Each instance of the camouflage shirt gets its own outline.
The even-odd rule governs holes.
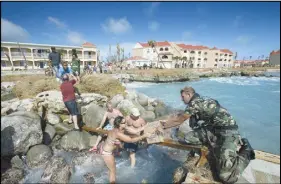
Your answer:
[[[226,109],[219,105],[219,104],[216,100],[209,98],[205,98],[196,93],[192,98],[189,103],[185,111],[186,114],[190,114],[195,120],[197,122],[200,120],[204,121],[206,126],[210,125],[215,126],[223,126],[236,125],[236,122]]]

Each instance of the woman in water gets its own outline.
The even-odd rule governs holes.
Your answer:
[[[127,135],[123,133],[126,126],[125,119],[121,116],[119,116],[115,118],[114,123],[114,129],[110,130],[105,141],[100,147],[98,151],[99,154],[101,154],[109,170],[109,177],[110,183],[115,183],[116,176],[116,172],[115,159],[113,153],[113,152],[116,147],[116,145],[120,144],[120,141],[131,143],[137,142],[150,136],[152,132],[150,133],[145,134],[137,137],[132,138]]]

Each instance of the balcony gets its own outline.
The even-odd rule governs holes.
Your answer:
[[[47,53],[34,53],[33,55],[34,59],[48,59],[49,54]]]

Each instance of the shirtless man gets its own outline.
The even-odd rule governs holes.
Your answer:
[[[112,130],[114,127],[114,119],[119,116],[123,117],[122,113],[117,109],[115,109],[113,108],[111,103],[109,101],[106,105],[107,109],[106,113],[105,113],[100,125],[97,129],[101,129],[104,125],[104,124],[108,118],[109,123],[104,127],[104,130]],[[103,137],[99,135],[96,141],[96,143],[93,148],[92,148],[88,151],[96,151],[97,149],[97,147],[102,138]]]
[[[125,118],[126,123],[125,134],[126,134],[133,138],[136,137],[140,136],[141,131],[143,131],[146,124],[147,124],[145,120],[144,119],[140,117],[140,113],[138,109],[137,108],[133,108],[131,111],[131,114]],[[135,155],[136,152],[138,147],[137,143],[124,143],[124,149],[125,149],[130,152],[131,167],[133,168],[134,167],[136,162]]]

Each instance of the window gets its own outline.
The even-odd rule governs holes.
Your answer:
[[[163,48],[160,48],[160,51],[163,51]]]
[[[215,59],[216,63],[218,60],[219,59]]]
[[[223,56],[223,54],[220,54],[220,56]]]
[[[162,59],[168,59],[168,56],[164,55],[163,57],[162,55]]]
[[[224,61],[227,61],[227,59],[224,59]]]
[[[227,54],[223,55],[226,56],[227,56]]]
[[[207,58],[204,58],[204,61],[207,61]]]
[[[192,54],[193,54],[196,52],[194,51],[189,52]]]
[[[20,61],[20,66],[24,66],[24,61]]]
[[[218,60],[221,61],[222,61],[222,59]]]
[[[230,62],[231,60],[232,59],[227,60]]]
[[[201,51],[199,51],[198,53],[200,56],[201,52]]]
[[[197,67],[200,67],[200,64],[197,64]]]
[[[207,52],[203,53],[206,55],[207,55]]]
[[[150,53],[150,50],[148,48],[147,53]]]
[[[217,64],[214,64],[214,67],[217,67]]]
[[[214,54],[217,55],[218,55],[218,53]]]
[[[198,61],[201,61],[201,58],[198,58]]]
[[[184,53],[187,53],[186,49],[185,51],[184,49]]]
[[[166,47],[165,50],[166,51],[170,50]]]

